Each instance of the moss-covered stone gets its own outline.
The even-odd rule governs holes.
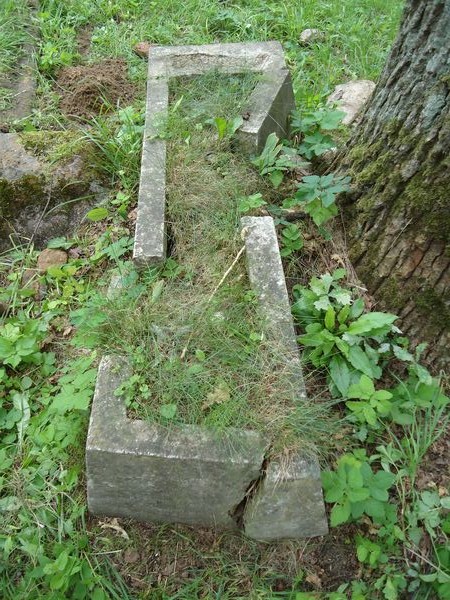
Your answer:
[[[60,131],[46,130],[23,132],[20,133],[20,139],[25,149],[31,152],[35,155],[51,163],[67,160],[77,154],[82,155],[86,151],[88,144],[87,140],[79,132],[68,129]]]

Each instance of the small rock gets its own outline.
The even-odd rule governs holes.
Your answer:
[[[67,254],[64,250],[52,249],[47,248],[42,251],[39,256],[37,262],[37,266],[39,273],[45,273],[49,267],[58,267],[63,265],[67,263]]]
[[[308,28],[301,32],[299,38],[299,42],[304,45],[307,45],[320,40],[324,38],[324,32],[317,29],[310,29]]]
[[[327,104],[337,104],[339,109],[346,113],[342,121],[343,125],[349,125],[354,122],[360,112],[371,96],[374,90],[376,85],[373,81],[367,80],[356,80],[344,84],[338,85],[327,100]]]
[[[136,54],[140,57],[143,58],[147,58],[149,53],[150,48],[152,45],[151,43],[144,41],[136,44],[133,49]]]
[[[31,154],[27,152],[21,143],[18,135],[14,133],[9,134],[0,134],[0,146],[1,150],[0,157],[0,179],[4,179],[12,182],[31,175],[37,175],[42,172],[43,167],[39,160]]]

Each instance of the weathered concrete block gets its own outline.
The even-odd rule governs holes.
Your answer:
[[[161,124],[167,119],[168,103],[168,82],[163,80],[159,81],[153,80],[148,83],[146,113],[138,201],[138,205],[133,256],[133,260],[138,268],[145,267],[165,260],[166,248],[165,219],[166,157],[166,142],[156,137],[161,131]]]
[[[250,98],[250,117],[237,131],[238,140],[242,149],[249,154],[260,154],[264,147],[269,134],[274,133],[281,139],[289,136],[289,115],[295,108],[295,101],[290,73],[287,69],[281,69],[263,76]]]
[[[200,427],[190,426],[167,429],[140,421],[127,419],[125,404],[114,392],[127,375],[126,363],[120,358],[104,357],[100,364],[91,415],[86,451],[88,503],[89,509],[93,514],[127,517],[149,522],[174,522],[231,528],[238,527],[232,513],[243,499],[250,484],[259,477],[267,445],[260,435],[254,432],[231,430],[223,438]]]
[[[297,454],[289,458],[286,464],[276,461],[270,461],[266,473],[255,495],[247,504],[244,516],[244,531],[249,537],[262,541],[271,541],[290,538],[303,538],[328,534],[328,530],[322,494],[319,463],[315,457]]]
[[[327,532],[327,526],[320,477],[320,470],[317,460],[314,456],[307,457],[299,455],[293,455],[285,465],[276,460],[269,461],[265,475],[261,479],[256,495],[248,501],[244,515],[244,530],[249,537],[268,541],[286,538],[298,538],[322,535]],[[301,402],[306,400],[306,393],[295,331],[274,222],[271,217],[242,217],[241,222],[245,241],[248,273],[252,289],[257,293],[260,309],[265,320],[265,327],[267,334],[274,342],[286,366],[287,374],[290,378],[293,390],[293,402]]]
[[[247,112],[248,118],[238,132],[237,137],[244,151],[255,155],[263,149],[268,135],[274,131],[279,137],[287,137],[289,125],[289,116],[295,105],[290,75],[285,64],[282,46],[277,42],[261,42],[263,43],[217,44],[194,46],[152,47],[149,58],[147,93],[147,102],[134,250],[133,258],[138,269],[165,260],[166,240],[164,219],[165,205],[165,185],[166,141],[157,137],[168,114],[168,82],[171,77],[200,75],[212,70],[232,74],[251,71],[262,75],[251,96]]]
[[[286,68],[282,46],[279,42],[254,42],[175,46],[160,46],[152,47],[149,56],[149,68],[148,73],[150,78],[156,78],[161,77],[166,78],[182,76],[199,75],[212,70],[217,70],[224,73],[234,74],[249,71],[258,72],[273,71]]]
[[[267,333],[277,345],[278,351],[286,363],[288,372],[291,375],[297,398],[306,398],[306,394],[296,336],[278,243],[274,222],[271,217],[242,217],[241,222],[243,229],[246,248],[247,266],[250,281],[252,288],[257,294],[261,311],[266,321],[265,325]]]

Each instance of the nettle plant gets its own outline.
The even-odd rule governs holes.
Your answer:
[[[389,313],[373,312],[364,314],[364,303],[362,299],[353,300],[351,292],[339,285],[339,281],[345,277],[346,273],[345,269],[338,269],[332,274],[326,273],[319,278],[313,277],[308,287],[297,285],[293,287],[294,301],[292,310],[297,323],[305,328],[306,333],[298,338],[305,348],[305,358],[317,367],[327,367],[330,390],[334,396],[347,397],[351,385],[360,383],[361,376],[365,375],[372,380],[380,378],[382,371],[380,363],[382,358],[379,348],[389,334],[400,332],[393,324],[397,317]]]
[[[338,194],[349,190],[350,177],[337,176],[333,174],[323,176],[311,175],[303,177],[293,198],[286,199],[283,203],[283,208],[289,209],[295,207],[299,207],[310,216],[316,225],[320,227],[338,214],[338,208],[335,201]]]
[[[292,133],[300,138],[301,142],[298,148],[298,153],[309,160],[322,155],[329,150],[335,148],[335,142],[328,132],[337,128],[345,115],[344,112],[327,108],[323,108],[318,110],[305,112],[293,111],[292,115],[291,126]]]
[[[307,162],[299,160],[297,151],[293,148],[281,143],[275,133],[271,133],[267,138],[265,146],[261,154],[253,159],[252,163],[258,170],[262,176],[268,176],[274,187],[278,188],[284,179],[284,175],[287,171],[291,171],[295,168],[301,168],[307,166]]]
[[[389,313],[365,312],[363,300],[355,297],[341,284],[346,274],[344,269],[313,278],[308,286],[295,286],[293,312],[297,321],[307,332],[298,338],[305,348],[304,355],[314,366],[326,370],[331,393],[336,397],[341,397],[347,410],[346,420],[352,424],[354,437],[359,441],[369,440],[377,450],[370,457],[363,448],[340,456],[334,469],[323,472],[322,478],[326,502],[332,503],[331,526],[349,522],[371,523],[369,537],[358,535],[356,541],[358,560],[374,571],[373,589],[380,591],[386,600],[397,599],[404,591],[422,593],[427,598],[431,588],[438,598],[447,598],[450,589],[449,498],[441,487],[439,491],[417,490],[415,485],[421,464],[427,452],[446,430],[449,422],[448,409],[450,400],[442,391],[440,381],[432,376],[419,361],[425,345],[419,345],[414,353],[408,350],[409,343],[394,324],[397,317]],[[388,390],[377,384],[394,359],[408,373],[404,381],[392,372],[389,379],[397,379],[397,383]],[[431,552],[426,571],[420,561],[408,557],[406,570],[402,558],[406,549],[421,560],[425,539],[430,544]]]

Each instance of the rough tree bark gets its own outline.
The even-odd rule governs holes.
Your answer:
[[[340,157],[340,169],[352,175],[353,189],[343,200],[344,219],[350,256],[358,274],[381,306],[401,316],[402,330],[414,339],[429,341],[427,359],[436,361],[441,366],[449,363],[450,319],[450,101],[450,0],[408,0],[399,34],[373,96],[354,135]]]

